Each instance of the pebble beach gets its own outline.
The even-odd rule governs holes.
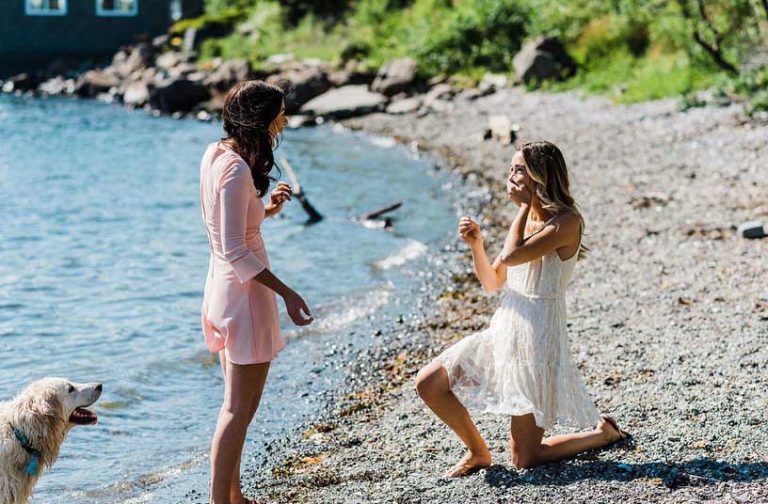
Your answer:
[[[418,369],[449,344],[486,326],[499,300],[482,292],[472,273],[469,249],[456,238],[433,256],[423,276],[424,294],[409,312],[371,327],[372,346],[356,357],[345,388],[329,394],[325,407],[291,436],[268,445],[247,446],[244,466],[246,494],[273,502],[491,503],[500,502],[768,502],[768,344],[767,241],[742,239],[735,230],[740,222],[768,219],[768,119],[746,116],[740,104],[679,111],[676,99],[617,106],[604,98],[503,88],[488,96],[471,99],[453,98],[429,114],[374,114],[342,122],[347,127],[393,138],[442,157],[442,166],[460,174],[463,182],[453,188],[458,213],[473,215],[481,221],[489,254],[497,253],[516,210],[506,199],[502,180],[514,147],[481,139],[490,115],[505,114],[517,125],[518,140],[545,138],[560,146],[569,165],[573,193],[585,216],[588,258],[578,263],[568,294],[569,332],[573,356],[600,411],[613,415],[633,439],[565,461],[518,472],[511,464],[507,445],[509,418],[471,412],[494,454],[494,466],[468,477],[449,481],[441,476],[465,452],[457,438],[428,411],[414,391],[413,378]]]

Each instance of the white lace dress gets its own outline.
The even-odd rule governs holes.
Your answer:
[[[596,425],[600,417],[571,358],[566,325],[566,288],[574,270],[578,254],[563,262],[555,251],[534,261],[508,268],[506,284],[503,288],[501,305],[494,314],[487,329],[466,337],[447,349],[436,358],[448,371],[451,389],[464,404],[487,412],[517,416],[533,413],[537,427],[548,429],[556,423],[581,427],[590,427]]]

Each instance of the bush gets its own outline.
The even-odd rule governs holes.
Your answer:
[[[512,59],[521,46],[526,34],[526,28],[528,13],[520,7],[520,2],[509,0],[476,0],[461,3],[460,7],[450,10],[444,23],[438,25],[436,30],[426,32],[423,41],[414,49],[422,71],[429,74],[446,73],[454,73],[475,68],[506,72],[512,68]]]

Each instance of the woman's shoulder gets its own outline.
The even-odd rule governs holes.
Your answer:
[[[574,229],[578,231],[581,225],[581,216],[576,212],[569,209],[565,209],[555,214],[549,219],[548,224],[551,224],[567,232]]]
[[[216,164],[220,166],[223,173],[238,173],[242,172],[250,174],[250,168],[244,159],[233,149],[222,141],[210,143],[209,148],[214,150],[212,164]]]

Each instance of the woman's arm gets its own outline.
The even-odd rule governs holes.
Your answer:
[[[460,221],[459,232],[462,240],[469,244],[473,258],[474,271],[483,289],[488,292],[492,292],[496,291],[503,286],[506,280],[506,266],[502,264],[498,257],[491,263],[488,258],[484,246],[483,239],[479,224],[469,217],[463,217]]]
[[[247,219],[247,212],[251,196],[249,187],[252,183],[250,172],[246,165],[236,162],[226,167],[219,184],[219,193],[221,209],[220,217],[222,252],[226,261],[230,263],[241,283],[246,283],[266,268],[266,264],[248,249],[245,238]]]
[[[268,269],[265,264],[248,249],[245,238],[247,211],[251,196],[250,191],[251,178],[250,171],[245,166],[235,163],[229,167],[223,176],[220,185],[222,250],[225,258],[232,266],[241,284],[253,280],[259,282],[283,297],[289,317],[297,325],[303,326],[312,322],[310,310],[303,299]],[[304,318],[302,311],[309,317]]]
[[[574,235],[580,233],[580,223],[576,216],[569,214],[560,215],[537,232],[528,237],[524,236],[526,223],[530,210],[530,204],[522,203],[508,234],[500,256],[501,262],[508,266],[514,266],[534,260],[571,243]]]

